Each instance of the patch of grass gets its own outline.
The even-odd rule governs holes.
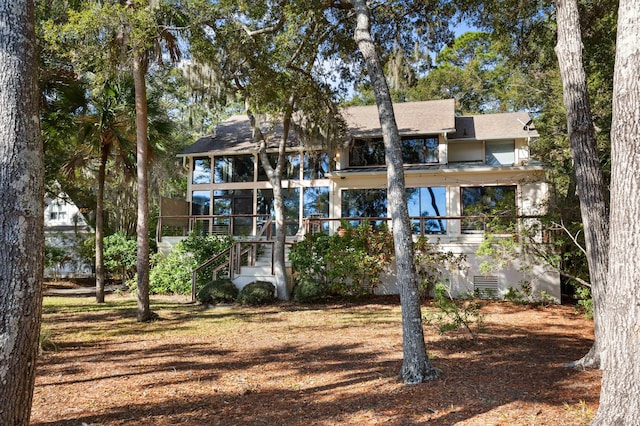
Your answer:
[[[593,419],[595,415],[593,410],[584,400],[580,400],[578,403],[573,405],[568,403],[564,403],[564,407],[566,411],[572,415],[576,419],[576,424],[585,425],[590,424]]]
[[[40,332],[39,341],[39,352],[41,353],[49,351],[58,351],[58,345],[54,342],[53,338],[53,334],[49,329],[42,328]]]

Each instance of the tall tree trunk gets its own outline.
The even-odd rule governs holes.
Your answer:
[[[96,303],[105,303],[105,278],[104,255],[104,197],[105,185],[106,165],[109,153],[106,144],[101,144],[100,162],[98,172],[98,186],[96,208],[95,239],[95,256],[96,278]]]
[[[602,320],[607,284],[609,229],[606,193],[600,165],[595,133],[591,112],[582,55],[582,44],[577,0],[556,0],[557,18],[557,44],[555,49],[557,54],[563,87],[564,101],[567,114],[567,125],[575,173],[576,183],[583,223],[594,310],[595,339],[591,349],[583,358],[570,364],[574,366],[598,368],[600,363],[602,325]]]
[[[0,0],[0,26],[3,30],[0,39],[0,212],[0,331],[0,425],[28,425],[32,402],[42,306],[42,288],[44,257],[44,229],[43,150],[39,129],[36,45],[34,27],[34,6],[32,1],[20,0]]]
[[[146,71],[144,66],[141,52],[135,47],[133,57],[133,72],[135,92],[136,126],[137,154],[137,185],[138,195],[137,224],[137,320],[141,322],[148,321],[152,318],[149,297],[149,217],[148,194],[148,149],[147,118],[147,101],[145,75]]]
[[[399,375],[405,384],[417,384],[437,377],[437,371],[428,359],[424,339],[417,276],[414,263],[413,241],[407,205],[402,155],[399,134],[396,123],[391,99],[381,63],[370,34],[369,19],[369,10],[364,0],[351,0],[356,12],[357,20],[355,40],[365,60],[378,108],[380,122],[382,129],[387,169],[388,207],[391,216],[397,267],[397,278],[400,289],[400,297],[402,309],[403,344],[403,364]]]
[[[275,227],[276,231],[274,248],[274,271],[276,282],[276,289],[278,298],[282,300],[289,300],[290,296],[287,282],[285,256],[286,230],[284,197],[282,185],[282,175],[285,157],[286,142],[288,138],[291,118],[291,101],[283,120],[283,126],[284,130],[279,146],[278,162],[275,169],[271,164],[266,151],[267,145],[259,123],[251,110],[247,107],[247,115],[252,125],[254,141],[258,144],[260,159],[263,165],[263,168],[272,186],[275,218]]]
[[[603,337],[601,358],[603,375],[599,409],[592,425],[640,425],[640,329],[640,224],[640,123],[640,0],[621,0],[619,7],[614,79],[611,140],[612,158],[611,200],[609,264],[609,281],[612,285],[607,288],[603,326]]]

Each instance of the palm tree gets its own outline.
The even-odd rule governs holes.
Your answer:
[[[96,156],[98,161],[97,170],[97,180],[95,234],[96,290],[96,300],[99,304],[104,302],[105,271],[104,266],[104,247],[103,243],[104,235],[104,201],[106,177],[106,169],[109,158],[114,155],[114,160],[126,174],[133,169],[133,159],[131,153],[135,138],[134,125],[132,121],[130,93],[130,83],[125,80],[113,82],[105,82],[91,94],[87,107],[87,112],[78,118],[80,129],[78,137],[77,155],[73,156],[65,166],[70,176],[79,168],[85,168],[95,162]]]

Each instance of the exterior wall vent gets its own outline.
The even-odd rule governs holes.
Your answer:
[[[478,294],[481,298],[492,298],[498,295],[498,276],[473,276],[474,292]]]

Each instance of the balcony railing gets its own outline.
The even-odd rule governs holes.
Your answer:
[[[257,239],[271,241],[273,234],[273,223],[270,215],[221,215],[199,216],[158,216],[157,235],[157,241],[161,242],[163,237],[172,236],[187,236],[189,232],[195,230],[203,234],[228,234],[244,238],[248,240]],[[413,235],[459,237],[469,235],[490,233],[497,234],[517,234],[525,219],[532,220],[539,219],[539,216],[501,216],[480,215],[476,216],[432,216],[410,217]],[[343,225],[354,227],[367,222],[377,227],[386,224],[390,225],[390,217],[325,218],[318,215],[312,215],[304,220],[300,226],[297,221],[287,221],[288,230],[294,229],[293,234],[301,235],[307,233],[334,233]]]
[[[209,234],[228,234],[241,237],[251,237],[262,236],[270,240],[272,236],[272,219],[270,215],[180,215],[178,216],[159,216],[156,231],[156,238],[158,242],[162,241],[162,238],[172,236],[186,237],[192,231],[196,231],[204,235]]]

